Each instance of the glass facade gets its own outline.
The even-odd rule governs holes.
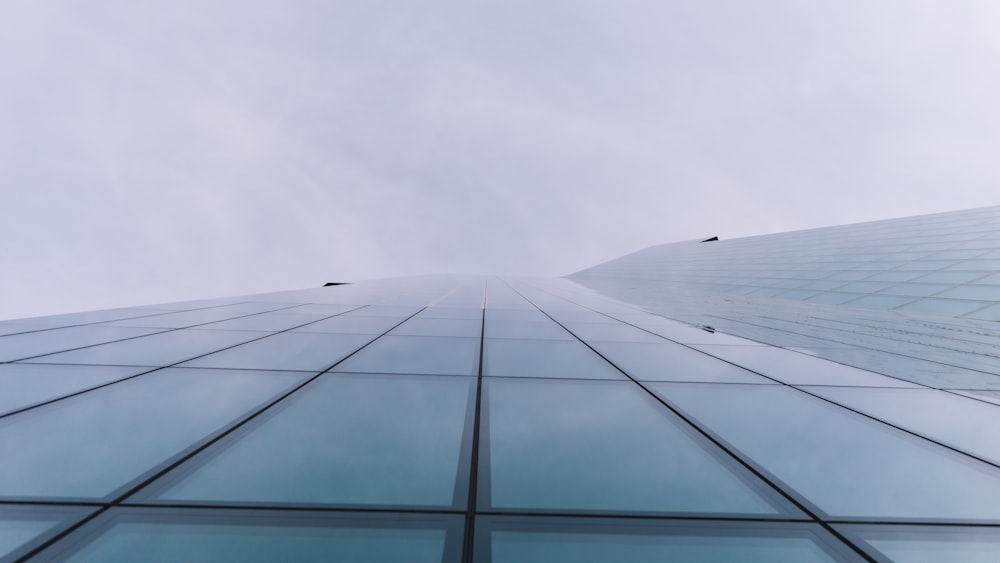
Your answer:
[[[0,561],[415,561],[467,563],[725,561],[996,561],[1000,555],[1000,336],[988,316],[1000,298],[988,288],[1000,282],[1000,211],[992,209],[778,235],[652,249],[560,279],[443,276],[382,280],[279,293],[0,322]]]

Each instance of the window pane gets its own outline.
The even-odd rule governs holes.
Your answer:
[[[404,319],[380,316],[372,317],[353,315],[340,315],[304,326],[293,331],[297,333],[302,332],[365,334],[383,334]]]
[[[828,387],[810,387],[811,392],[890,423],[996,463],[1000,463],[1000,434],[991,430],[1000,427],[1000,407],[942,391],[927,389],[875,389]]]
[[[1000,520],[1000,474],[993,468],[790,388],[781,386],[705,385],[660,383],[650,385],[657,393],[693,416],[710,430],[827,514],[837,517],[910,519],[915,518]]]
[[[210,448],[168,477],[169,482],[156,486],[159,498],[174,501],[211,501],[308,504],[418,505],[456,507],[465,502],[470,431],[466,431],[475,381],[469,378],[340,374],[328,374],[309,384],[281,404],[281,409]]]
[[[496,379],[486,382],[486,410],[480,453],[488,452],[488,464],[480,458],[480,483],[489,487],[478,496],[484,508],[532,510],[691,513],[729,513],[767,515],[793,511],[776,502],[754,478],[702,440],[649,395],[631,382]]]
[[[75,348],[130,338],[160,332],[158,329],[84,326],[17,334],[0,337],[0,361],[12,361]]]
[[[188,329],[165,332],[148,336],[40,357],[30,361],[42,363],[67,363],[113,365],[155,366],[168,366],[195,357],[261,337],[264,333],[252,332],[209,331]]]
[[[477,519],[476,560],[494,563],[605,563],[609,562],[660,563],[671,561],[698,562],[786,562],[791,563],[861,561],[860,557],[816,525],[803,523],[754,523],[674,521],[670,522],[603,519],[585,522],[561,519],[482,517]]]
[[[147,561],[228,561],[245,563],[282,561],[313,562],[341,561],[383,563],[456,563],[460,556],[461,518],[452,516],[379,515],[342,513],[335,515],[268,511],[164,510],[115,508],[42,553],[40,560],[122,562]]]
[[[397,336],[384,336],[336,367],[336,371],[353,372],[427,374],[435,375],[477,375],[480,338]]]
[[[484,374],[493,376],[599,379],[626,379],[621,373],[606,361],[586,346],[577,341],[553,341],[498,339],[487,339],[485,343],[486,353],[484,368]]]
[[[987,527],[964,527],[849,525],[837,525],[837,529],[880,559],[901,563],[938,563],[944,561],[953,561],[965,563],[994,563],[1000,550],[1000,529]]]
[[[304,376],[289,373],[170,369],[163,370],[0,419],[0,497],[66,497],[99,498],[106,496],[301,380]]]
[[[53,535],[91,513],[95,509],[88,507],[38,506],[20,505],[0,505],[0,560],[12,561],[36,548]]]
[[[659,336],[623,323],[567,323],[567,328],[574,333],[577,337],[586,342],[597,341],[640,342],[662,343],[666,341]]]
[[[773,347],[727,346],[714,346],[700,345],[695,347],[712,355],[785,383],[796,385],[838,385],[894,387],[916,387],[911,383],[791,350]]]
[[[272,335],[265,338],[214,353],[185,363],[184,366],[223,368],[319,371],[327,368],[369,342],[372,338],[367,335],[327,334],[310,334],[285,332]]]
[[[141,373],[149,368],[114,366],[52,365],[28,364],[2,364],[0,368],[0,414],[57,398],[65,395]]]
[[[488,338],[524,338],[570,340],[576,340],[571,334],[557,324],[546,319],[539,321],[499,320],[488,320],[485,327],[485,333]]]
[[[202,325],[197,328],[213,330],[244,330],[273,332],[286,330],[317,321],[328,316],[317,314],[310,315],[302,314],[292,314],[282,311],[253,315]]]
[[[627,372],[634,378],[641,381],[685,381],[754,383],[771,384],[775,382],[727,362],[690,348],[677,344],[666,342],[661,344],[617,342],[589,342],[593,347],[610,361]]]
[[[480,338],[482,332],[482,319],[464,319],[430,318],[421,315],[405,322],[390,333],[392,335],[443,336],[459,336]]]

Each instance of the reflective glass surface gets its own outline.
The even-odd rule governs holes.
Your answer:
[[[82,519],[96,509],[89,507],[20,505],[14,504],[0,504],[0,561],[12,561],[26,554],[38,546],[51,536],[72,524]]]
[[[567,381],[520,379],[494,379],[486,382],[486,416],[481,437],[480,456],[488,452],[488,464],[480,460],[480,504],[497,509],[567,511],[610,511],[680,513],[723,513],[769,515],[793,512],[767,493],[758,481],[698,437],[670,412],[633,383],[604,381]]]
[[[427,374],[442,375],[478,375],[478,359],[480,343],[478,338],[399,336],[384,336],[336,367],[336,371],[355,372]]]
[[[707,385],[659,383],[650,385],[659,395],[689,414],[743,454],[746,458],[773,475],[821,510],[834,517],[1000,521],[1000,473],[994,468],[790,388],[777,386]]]
[[[303,334],[286,332],[276,334],[238,346],[198,358],[183,364],[184,366],[222,368],[319,371],[326,369],[369,342],[373,338],[367,335],[333,334]]]
[[[773,381],[732,364],[696,350],[675,343],[665,342],[658,344],[651,343],[613,342],[589,342],[593,347],[610,361],[627,372],[632,377],[641,381],[690,381],[773,384]]]
[[[472,319],[456,319],[427,317],[420,315],[409,320],[392,330],[391,335],[440,336],[479,337],[482,332],[482,318]]]
[[[116,366],[55,365],[27,364],[0,364],[0,415],[5,413],[86,389],[108,383],[143,372],[148,368]]]
[[[310,504],[413,505],[448,507],[462,505],[467,489],[468,446],[471,439],[470,416],[475,382],[468,378],[414,376],[405,378],[370,374],[326,374],[297,392],[277,409],[194,458],[165,484],[158,485],[160,499],[185,502],[198,501]]]
[[[555,519],[483,517],[477,521],[477,562],[506,563],[601,563],[616,561],[634,563],[659,563],[668,561],[743,562],[784,562],[793,563],[851,561],[863,561],[860,557],[848,550],[816,525],[718,522],[712,523],[683,521],[661,522],[654,520],[626,521],[616,520],[576,521]]]
[[[293,332],[319,332],[359,334],[382,334],[401,322],[405,317],[399,318],[380,316],[365,316],[350,314],[345,314],[318,321],[293,330]],[[363,313],[367,309],[360,309],[357,313]]]
[[[259,562],[290,561],[317,562],[340,561],[383,563],[399,562],[458,563],[461,519],[445,516],[378,515],[342,513],[334,515],[264,511],[203,511],[122,509],[116,507],[71,536],[54,549],[44,552],[39,560],[45,561],[172,562],[211,562],[220,561]]]
[[[301,375],[286,373],[169,369],[155,372],[0,419],[0,475],[0,497],[62,497],[103,498],[301,380]]]
[[[0,361],[13,361],[96,344],[131,338],[159,332],[160,329],[83,326],[16,334],[0,337]]]
[[[1000,406],[936,390],[926,389],[878,389],[811,387],[810,392],[892,424],[970,453],[983,459],[1000,464],[1000,433],[991,430],[1000,427]]]
[[[486,339],[485,350],[484,375],[493,376],[596,379],[626,379],[621,373],[597,354],[578,341],[547,341],[512,339]]]
[[[935,563],[945,561],[953,561],[965,563],[994,563],[1000,550],[1000,528],[990,527],[897,526],[859,525],[839,525],[835,527],[861,545],[879,562],[889,561],[901,563]]]
[[[256,332],[212,331],[190,330],[164,332],[143,337],[34,358],[30,362],[53,363],[68,363],[110,365],[166,366],[255,339],[261,338],[266,333]]]
[[[534,321],[504,320],[490,320],[485,323],[485,335],[490,338],[522,338],[568,340],[576,340],[573,336],[555,322],[547,319]]]
[[[849,366],[833,362],[795,351],[769,347],[712,346],[697,345],[694,347],[716,357],[746,368],[782,382],[795,385],[839,385],[889,387],[914,387],[911,383]]]

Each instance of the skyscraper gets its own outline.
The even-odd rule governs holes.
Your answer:
[[[704,239],[655,247],[558,279],[436,276],[382,280],[242,297],[156,305],[0,322],[0,556],[3,560],[190,561],[426,561],[527,562],[666,561],[995,561],[1000,550],[1000,368],[1000,208],[985,209],[725,241]]]

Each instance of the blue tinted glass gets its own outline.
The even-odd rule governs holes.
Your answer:
[[[494,379],[486,382],[486,417],[480,447],[481,506],[501,509],[528,510],[770,514],[790,511],[771,501],[758,482],[691,432],[664,407],[631,382]],[[481,457],[488,454],[488,465]]]
[[[183,366],[225,368],[319,371],[326,369],[369,342],[372,337],[365,335],[335,334],[311,334],[286,332],[272,335],[265,338],[208,355],[185,363]]]
[[[554,322],[547,320],[541,321],[495,320],[488,321],[485,326],[485,335],[490,338],[523,338],[569,340],[576,340],[571,334]]]
[[[261,337],[265,333],[194,330],[190,329],[173,331],[60,353],[36,358],[31,362],[56,363],[71,363],[109,365],[168,366],[195,357]]]
[[[0,561],[12,561],[34,549],[55,533],[83,518],[95,509],[89,507],[11,505],[0,505]]]
[[[946,561],[953,561],[965,563],[994,563],[1000,550],[1000,530],[991,527],[933,526],[838,525],[837,529],[862,546],[880,561],[891,561],[901,563],[936,563]]]
[[[625,379],[623,375],[605,360],[578,341],[491,339],[487,339],[485,343],[486,356],[484,366],[484,374],[493,376],[598,379]]]
[[[17,334],[0,337],[0,361],[12,361],[75,348],[130,338],[158,332],[158,329],[84,326]]]
[[[391,335],[446,336],[480,337],[482,333],[482,319],[474,319],[426,318],[428,317],[418,316],[409,320],[392,330]]]
[[[794,385],[840,385],[894,387],[915,387],[913,384],[872,372],[826,360],[800,352],[773,347],[727,346],[718,346],[696,345],[695,347],[713,356],[720,358],[782,382]]]
[[[627,372],[634,378],[641,381],[687,381],[753,383],[771,384],[775,382],[732,364],[684,346],[668,342],[657,344],[618,342],[591,342],[590,344],[610,361]]]
[[[303,326],[294,330],[293,332],[346,333],[353,334],[382,334],[403,320],[402,318],[384,317],[385,316],[371,317],[356,315],[340,315]]]
[[[316,314],[311,315],[286,313],[283,311],[252,315],[198,326],[198,328],[216,330],[240,330],[263,331],[283,331],[317,321],[328,316]]]
[[[993,468],[793,389],[781,386],[706,385],[660,383],[650,385],[660,395],[689,413],[728,443],[828,514],[836,517],[970,519],[1000,520],[1000,474]]]
[[[461,519],[451,516],[376,515],[343,513],[332,515],[262,511],[240,512],[236,511],[150,510],[114,508],[78,532],[61,541],[41,554],[41,561],[108,561],[206,562],[227,561],[246,563],[283,561],[310,562],[341,561],[383,563],[397,562],[418,563],[456,563],[460,554]]]
[[[1000,433],[983,430],[1000,428],[1000,407],[942,391],[927,389],[877,389],[814,387],[811,392],[890,423],[996,463],[1000,463]]]
[[[369,372],[376,373],[401,373],[447,375],[477,375],[480,338],[398,336],[384,336],[336,367],[337,371]]]
[[[0,414],[32,405],[140,373],[148,368],[115,366],[54,365],[32,364],[1,364],[0,369]]]
[[[649,342],[660,343],[665,341],[659,336],[623,323],[612,324],[608,323],[568,323],[566,327],[580,339],[588,342],[593,341]]]
[[[0,419],[0,475],[0,497],[104,497],[239,417],[302,379],[299,374],[222,370],[167,369],[155,372]]]
[[[226,307],[220,307],[162,314],[104,323],[105,326],[123,326],[165,328],[180,328],[214,322],[227,319],[250,316],[257,316],[258,313],[234,310]]]
[[[477,560],[488,560],[494,563],[605,563],[609,562],[658,563],[673,561],[696,562],[786,562],[791,563],[857,561],[862,560],[816,525],[784,523],[743,523],[721,522],[703,523],[686,521],[660,522],[654,520],[626,521],[607,519],[583,522],[557,519],[482,517],[477,521]]]
[[[159,498],[176,501],[217,501],[238,502],[454,506],[463,503],[468,486],[463,476],[467,474],[466,429],[475,381],[470,378],[339,374],[327,375],[307,385],[281,404],[280,409],[201,454],[171,476]]]

